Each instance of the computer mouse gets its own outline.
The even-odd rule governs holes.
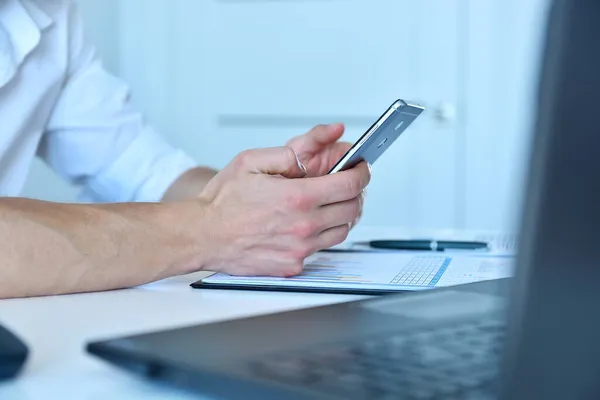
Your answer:
[[[0,381],[15,377],[21,370],[28,356],[28,348],[20,339],[7,329],[0,325]]]

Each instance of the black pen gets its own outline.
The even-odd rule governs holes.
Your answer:
[[[470,241],[446,241],[442,240],[438,241],[434,240],[372,240],[372,241],[353,243],[356,245],[361,245],[370,247],[376,249],[399,250],[435,251],[456,250],[480,250],[489,248],[488,244],[484,242]]]

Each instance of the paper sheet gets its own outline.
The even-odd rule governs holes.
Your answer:
[[[318,253],[307,259],[303,273],[297,276],[288,278],[233,276],[219,273],[203,280],[204,283],[211,283],[245,285],[260,285],[332,288],[376,289],[405,291],[410,290],[422,290],[438,287],[509,277],[513,274],[514,257],[481,255],[451,255],[442,253],[422,252],[371,252],[359,253],[355,252],[341,253]]]

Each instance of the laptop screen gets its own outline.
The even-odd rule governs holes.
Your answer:
[[[597,376],[600,365],[600,320],[597,309],[600,304],[600,255],[598,251],[600,240],[600,129],[598,120],[600,103],[600,2],[595,0],[555,0],[549,15],[544,59],[540,71],[538,112],[533,145],[527,196],[524,207],[515,286],[505,371],[505,398],[531,398],[530,393],[536,393],[537,398],[599,398]]]

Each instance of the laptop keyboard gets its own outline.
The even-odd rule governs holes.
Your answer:
[[[498,372],[499,355],[504,337],[504,321],[493,317],[485,319],[426,330],[366,338],[367,340],[305,350],[301,352],[275,354],[251,363],[252,372],[263,378],[299,386],[336,397],[347,399],[357,398],[364,399],[482,399],[493,398],[493,384]]]

